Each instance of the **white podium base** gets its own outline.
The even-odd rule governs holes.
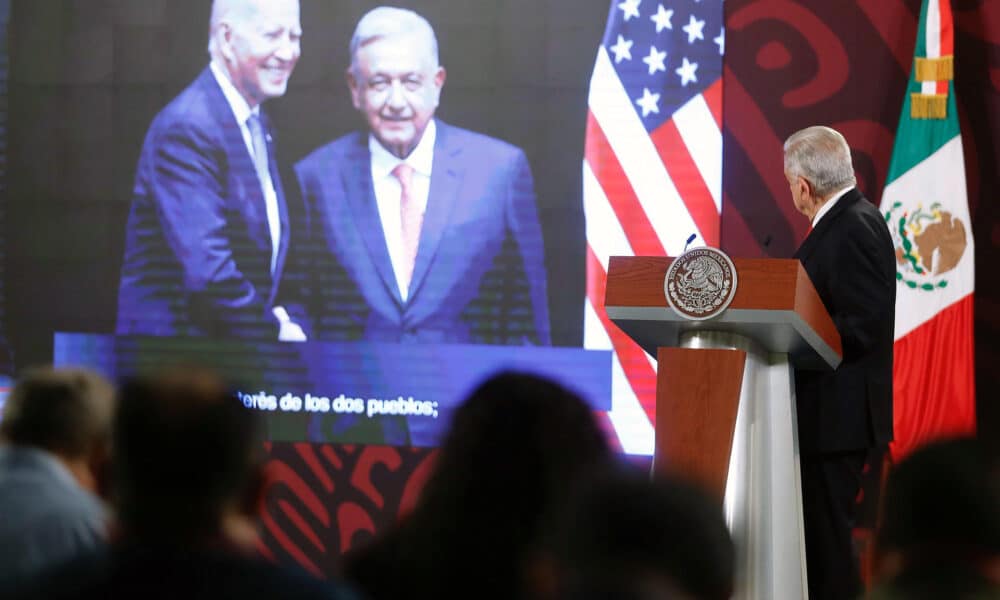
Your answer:
[[[749,338],[732,333],[693,332],[682,335],[680,346],[686,348],[738,349],[747,352],[724,499],[725,515],[737,547],[736,584],[735,598],[758,600],[795,600],[808,598],[799,456],[793,373],[786,353],[769,353]]]

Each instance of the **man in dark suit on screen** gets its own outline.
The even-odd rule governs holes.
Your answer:
[[[894,249],[885,219],[857,188],[849,148],[843,136],[831,128],[817,126],[802,130],[789,137],[784,146],[784,169],[796,209],[811,220],[812,229],[794,256],[801,261],[842,338],[843,362],[833,371],[795,370],[795,388],[800,452],[809,593],[811,599],[855,599],[861,590],[857,562],[852,555],[851,531],[854,521],[854,508],[865,460],[872,448],[884,448],[893,438],[892,398],[893,334],[896,283]]]
[[[137,169],[120,284],[117,333],[168,336],[201,335],[302,341],[305,333],[282,306],[275,302],[289,241],[288,212],[277,167],[269,122],[259,107],[265,100],[283,95],[300,54],[299,0],[215,0],[212,6],[209,49],[211,64],[155,118],[146,136]]]
[[[550,339],[543,246],[530,169],[523,151],[505,142],[447,124],[434,118],[446,72],[439,62],[435,32],[424,18],[409,10],[381,7],[370,11],[359,21],[350,44],[352,60],[346,76],[354,105],[365,117],[369,131],[349,134],[319,148],[295,166],[311,222],[315,337],[322,339],[359,339],[394,342],[515,344],[550,344]]]

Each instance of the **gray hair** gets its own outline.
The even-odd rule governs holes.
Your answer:
[[[834,129],[822,126],[812,126],[794,133],[784,142],[784,167],[787,173],[793,177],[802,177],[812,184],[816,197],[825,198],[842,188],[857,185],[849,147],[845,138]]]
[[[402,35],[422,34],[427,37],[432,60],[435,67],[439,66],[438,44],[433,28],[425,18],[411,10],[385,6],[381,6],[373,9],[362,16],[357,25],[350,41],[351,70],[356,73],[356,56],[359,49],[368,44],[386,37]]]
[[[215,37],[215,33],[219,25],[223,22],[242,21],[253,15],[257,9],[257,3],[253,0],[213,0],[209,25],[209,37],[208,50],[210,55],[214,57],[218,49]]]
[[[114,400],[114,387],[97,373],[81,369],[55,368],[48,367],[32,370],[17,382],[5,404],[0,429],[0,438],[9,443],[21,446],[40,448],[68,458],[79,458],[85,456],[95,447],[109,443]]]

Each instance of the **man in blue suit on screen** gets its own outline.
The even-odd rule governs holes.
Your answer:
[[[120,284],[117,333],[167,336],[206,335],[216,337],[305,340],[303,331],[281,304],[275,302],[289,241],[288,213],[277,167],[269,123],[259,106],[266,100],[283,95],[300,54],[301,31],[298,0],[215,0],[212,6],[209,47],[210,65],[155,118],[146,136],[138,164]]]
[[[508,143],[443,123],[434,116],[447,73],[439,63],[436,37],[430,23],[410,10],[379,7],[361,17],[350,43],[351,63],[346,76],[354,105],[367,121],[367,132],[352,133],[319,148],[295,166],[311,222],[314,336],[321,339],[360,339],[391,342],[512,344],[550,344],[543,244],[529,164],[522,150]]]

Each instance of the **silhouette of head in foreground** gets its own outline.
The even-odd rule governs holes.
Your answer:
[[[466,596],[484,598],[514,598],[522,596],[531,564],[547,543],[548,524],[561,512],[584,476],[611,461],[611,452],[588,406],[572,392],[546,379],[527,374],[503,373],[483,382],[457,410],[434,469],[412,514],[396,529],[348,559],[345,574],[372,598]]]

